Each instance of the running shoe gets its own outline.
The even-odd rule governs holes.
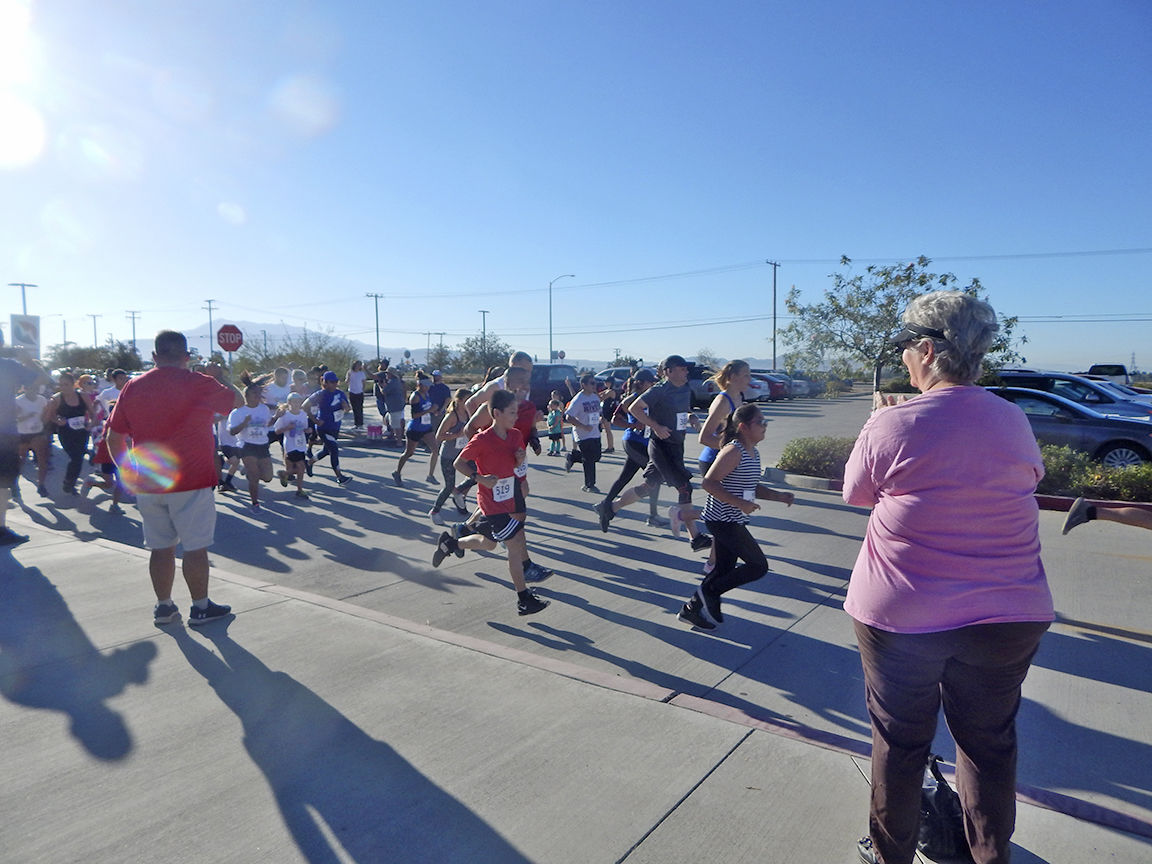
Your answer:
[[[222,491],[234,492],[236,490],[231,476],[227,476],[218,488]]]
[[[335,477],[335,482],[340,485],[343,485],[351,481],[352,477],[349,475],[344,474],[340,474]]]
[[[530,561],[524,566],[524,577],[526,582],[538,583],[543,581],[554,575],[554,571]]]
[[[601,494],[599,489],[593,484],[589,484],[582,487],[582,491],[594,494]]]
[[[37,494],[43,497],[48,497],[48,491],[44,484],[38,484],[36,488]]]
[[[603,453],[614,453],[615,449],[612,447],[608,447],[603,450]]]
[[[432,566],[439,567],[445,558],[450,554],[456,553],[460,555],[459,547],[451,532],[445,531],[439,537],[432,559]]]
[[[615,514],[612,508],[610,501],[604,500],[593,506],[599,516],[599,524],[602,532],[607,533],[609,529],[609,525],[611,520]]]
[[[517,604],[518,614],[522,616],[527,615],[534,614],[541,611],[549,605],[550,601],[542,600],[531,591],[526,591],[527,596],[523,599],[519,599]]]
[[[657,515],[650,515],[646,520],[646,524],[650,527],[656,527],[661,528],[669,526],[669,521]]]
[[[704,616],[701,610],[694,609],[690,604],[685,603],[678,614],[678,620],[699,629],[709,630],[715,629],[715,625]]]
[[[668,512],[670,530],[675,538],[679,538],[683,522],[680,513],[680,508],[677,504],[669,507]]]
[[[231,614],[231,607],[227,605],[217,604],[213,602],[209,601],[208,606],[203,609],[193,605],[191,609],[188,621],[189,625],[194,626],[201,626],[210,622],[216,620],[226,617]]]
[[[711,560],[706,560],[702,568],[703,573],[707,575],[711,574],[715,568],[715,562]]]
[[[565,455],[565,469],[566,473],[571,472],[574,463],[573,460],[573,454],[570,452]]]
[[[0,529],[0,547],[18,545],[28,541],[30,537],[18,534],[6,526]]]
[[[308,499],[309,497],[307,493],[302,490],[298,490],[295,494],[295,497],[299,499]]]
[[[431,484],[435,484],[436,480],[433,474],[428,474],[426,480],[427,482]]]
[[[86,499],[91,491],[92,487],[92,483],[86,480],[81,484],[80,497]]]
[[[723,623],[723,619],[720,596],[705,590],[703,587],[697,591],[697,595],[707,613],[708,617],[717,623]]]
[[[109,514],[114,515],[121,515],[125,512],[118,504],[114,504],[109,507]]]
[[[158,603],[154,608],[154,623],[158,625],[169,624],[180,617],[179,608],[173,603]]]
[[[462,515],[467,515],[468,513],[466,498],[463,493],[453,488],[451,495],[454,504],[458,512]]]
[[[315,460],[309,457],[305,461],[305,472],[308,477],[313,477],[313,466]]]
[[[691,547],[692,551],[699,551],[711,548],[712,546],[712,538],[709,534],[700,533],[695,537],[691,539]]]
[[[403,488],[403,482],[399,471],[394,471],[391,475],[394,481],[397,486]]]
[[[858,854],[860,864],[882,864],[870,837],[867,836],[862,838],[858,841]]]
[[[1083,497],[1078,497],[1073,503],[1070,508],[1062,529],[1062,534],[1066,535],[1075,527],[1088,521],[1088,505],[1087,500]]]
[[[441,526],[445,525],[444,519],[439,510],[430,510],[427,514],[433,523],[433,524]]]

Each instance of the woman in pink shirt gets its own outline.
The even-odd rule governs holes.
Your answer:
[[[870,835],[859,842],[859,858],[865,864],[911,864],[916,850],[921,785],[941,703],[957,746],[957,789],[964,807],[967,837],[976,864],[1005,864],[1015,823],[1016,718],[1022,684],[1042,636],[1053,619],[1053,605],[1040,555],[1035,487],[1044,470],[1036,440],[1021,409],[974,384],[999,325],[990,305],[958,291],[937,291],[915,298],[903,315],[904,329],[891,340],[902,349],[902,360],[921,395],[908,402],[876,411],[864,426],[846,466],[844,500],[873,509],[844,604],[854,621],[865,677],[867,706],[873,729]]]

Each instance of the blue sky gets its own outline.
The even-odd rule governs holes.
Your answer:
[[[1152,6],[1143,0],[1092,2],[538,2],[211,0],[182,4],[149,0],[0,1],[0,270],[0,284],[29,281],[28,312],[41,315],[46,341],[91,343],[94,319],[98,338],[129,338],[134,309],[138,336],[205,325],[210,298],[215,321],[286,322],[375,342],[372,292],[380,293],[381,345],[423,349],[430,331],[450,345],[478,332],[486,308],[488,330],[544,359],[548,349],[548,280],[565,273],[553,292],[553,346],[575,357],[611,359],[615,349],[649,358],[707,348],[721,356],[771,357],[772,260],[779,261],[777,322],[786,324],[783,297],[792,285],[817,301],[843,253],[862,266],[927,255],[938,270],[981,279],[999,312],[1021,316],[1028,362],[1058,369],[1117,360],[1152,369],[1152,120]],[[20,312],[20,289],[5,287],[0,313]]]

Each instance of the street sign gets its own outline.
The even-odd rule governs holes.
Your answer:
[[[217,342],[221,349],[229,353],[234,352],[240,349],[243,343],[243,335],[239,328],[233,325],[222,325],[217,333]]]
[[[13,346],[28,348],[38,357],[40,352],[40,316],[20,315],[12,314],[10,320],[10,341]]]

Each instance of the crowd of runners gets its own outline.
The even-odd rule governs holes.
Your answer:
[[[548,605],[528,585],[551,577],[554,572],[532,561],[526,529],[530,492],[528,459],[544,456],[542,438],[548,436],[547,457],[562,458],[569,473],[578,465],[599,526],[605,533],[620,510],[645,500],[649,526],[687,533],[692,551],[712,548],[702,585],[679,612],[682,622],[709,630],[722,620],[719,595],[768,572],[766,561],[744,526],[757,498],[791,503],[791,496],[759,485],[760,469],[754,445],[763,438],[763,419],[756,405],[742,403],[749,370],[744,361],[730,361],[715,378],[720,390],[702,424],[692,410],[686,360],[671,354],[657,369],[637,368],[620,391],[600,390],[593,374],[552,392],[546,406],[529,401],[532,357],[518,350],[474,388],[450,389],[440,371],[413,371],[407,384],[401,371],[381,363],[373,373],[358,360],[342,375],[323,366],[293,370],[283,366],[261,374],[243,373],[236,384],[243,404],[216,417],[213,433],[217,446],[217,495],[246,494],[249,511],[260,513],[262,486],[277,482],[305,501],[317,467],[327,465],[334,483],[342,486],[354,478],[340,468],[340,443],[367,436],[364,401],[372,393],[381,421],[372,429],[381,446],[403,448],[390,479],[404,488],[404,471],[419,451],[427,455],[428,518],[442,529],[430,558],[436,568],[448,557],[503,546],[520,615],[537,613]],[[105,438],[105,425],[129,376],[119,369],[107,371],[105,387],[91,375],[60,374],[54,390],[45,376],[22,387],[15,401],[20,462],[42,498],[51,496],[46,485],[54,434],[67,461],[60,492],[65,500],[103,490],[113,515],[133,501],[131,481],[120,477]],[[612,428],[623,429],[624,464],[605,495],[596,484],[601,454],[614,452]],[[693,502],[693,472],[685,463],[684,443],[687,435],[698,435],[704,447],[698,469],[708,499],[703,510]],[[658,501],[661,487],[671,486],[674,502],[662,516]],[[5,529],[9,546],[24,539]],[[225,381],[222,368],[202,369]],[[12,495],[20,496],[19,476],[12,481]],[[82,479],[86,455],[93,471]]]

